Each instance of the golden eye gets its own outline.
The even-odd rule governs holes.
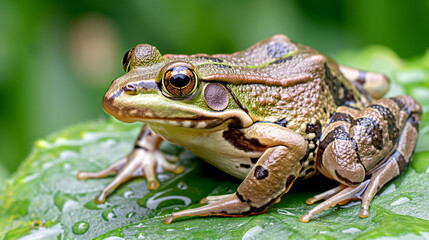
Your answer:
[[[187,66],[182,66],[178,65],[170,67],[164,74],[162,81],[163,90],[166,91],[167,95],[174,97],[178,97],[182,98],[190,95],[196,91],[197,87],[197,77],[192,67],[188,63]]]
[[[125,72],[128,72],[130,69],[130,62],[134,48],[132,48],[128,50],[125,54],[122,60],[122,65]]]

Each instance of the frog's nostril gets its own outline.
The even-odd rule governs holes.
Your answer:
[[[124,88],[126,94],[132,95],[136,95],[138,92],[138,86],[136,84],[132,83],[128,83]]]

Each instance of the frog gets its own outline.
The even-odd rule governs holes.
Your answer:
[[[294,182],[321,174],[337,182],[338,186],[306,200],[309,205],[322,201],[298,219],[305,223],[324,210],[356,199],[361,201],[360,218],[368,218],[370,204],[377,193],[390,181],[403,173],[412,159],[417,139],[422,110],[418,102],[408,95],[383,98],[388,90],[390,81],[385,75],[340,65],[334,60],[309,47],[292,41],[284,35],[275,35],[242,51],[230,54],[197,54],[191,55],[169,54],[162,55],[155,47],[147,44],[140,44],[128,51],[123,58],[124,75],[114,80],[101,101],[104,111],[124,123],[141,122],[145,123],[129,154],[101,171],[95,172],[78,172],[78,179],[95,179],[116,175],[95,199],[95,203],[103,203],[111,192],[132,178],[145,177],[150,191],[159,188],[158,173],[169,171],[179,175],[185,169],[177,163],[177,157],[168,155],[160,151],[160,144],[164,141],[183,146],[208,163],[228,174],[242,180],[236,191],[231,194],[207,197],[201,200],[200,207],[174,212],[162,221],[168,225],[176,218],[198,216],[214,216],[237,217],[260,214],[266,211],[290,190]]]

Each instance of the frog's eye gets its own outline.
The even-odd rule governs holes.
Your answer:
[[[122,60],[122,65],[125,72],[128,72],[130,69],[130,62],[134,48],[132,48],[128,50],[125,54]]]
[[[183,98],[188,96],[192,94],[196,91],[197,87],[197,76],[195,72],[191,66],[173,66],[166,70],[162,79],[162,88],[164,92],[167,96],[178,98]]]

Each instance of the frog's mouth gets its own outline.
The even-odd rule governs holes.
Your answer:
[[[253,122],[249,115],[242,111],[238,110],[229,110],[221,112],[210,112],[202,110],[197,107],[183,105],[173,102],[164,101],[162,97],[156,94],[143,94],[138,96],[138,101],[132,97],[123,94],[119,94],[114,97],[109,97],[105,95],[102,102],[103,108],[105,112],[119,120],[127,123],[134,122],[141,122],[178,127],[202,129],[209,129],[214,128],[225,123],[235,127],[245,127],[250,126]]]

